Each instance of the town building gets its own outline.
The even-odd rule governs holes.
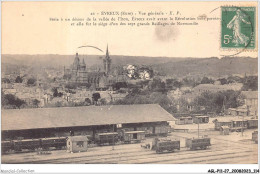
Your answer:
[[[228,111],[229,114],[235,116],[257,116],[258,118],[258,91],[242,91],[241,94],[241,98],[244,99],[244,105],[236,108],[229,108]]]
[[[258,116],[258,91],[242,91],[241,94],[244,99],[244,104],[247,106],[248,110],[249,113],[247,114],[252,115]]]

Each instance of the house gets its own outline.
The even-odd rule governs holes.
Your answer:
[[[249,115],[253,115],[258,116],[258,91],[243,91],[242,90],[241,95],[244,99],[244,102],[248,109],[248,113]]]
[[[236,116],[248,116],[249,114],[248,113],[248,109],[246,105],[242,105],[244,106],[240,106],[236,108],[229,108],[228,111],[229,115]]]
[[[228,111],[229,114],[235,116],[258,116],[258,92],[256,91],[242,91],[241,94],[241,96],[244,100],[244,105],[236,108],[229,108]]]
[[[85,136],[70,136],[69,138],[68,136],[67,143],[67,152],[73,152],[71,153],[78,152],[82,152],[87,151],[88,145],[88,138]]]

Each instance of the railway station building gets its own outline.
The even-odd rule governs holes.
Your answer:
[[[29,139],[36,138],[59,137],[76,136],[80,135],[93,136],[97,133],[115,132],[121,129],[125,129],[128,131],[144,131],[148,134],[153,134],[154,130],[156,126],[168,126],[170,121],[175,121],[174,117],[157,104],[142,104],[138,105],[115,105],[95,106],[73,107],[43,108],[21,109],[14,109],[2,110],[2,140]]]

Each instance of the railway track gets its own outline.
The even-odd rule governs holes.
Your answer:
[[[38,163],[49,163],[54,164],[71,163],[78,164],[82,163],[87,164],[92,164],[103,163],[107,164],[128,163],[163,163],[167,164],[168,163],[180,164],[185,163],[209,163],[213,160],[219,160],[223,159],[249,156],[253,155],[252,151],[244,151],[238,154],[239,148],[234,148],[233,151],[220,149],[219,151],[213,150],[204,150],[203,153],[198,153],[202,151],[181,151],[174,153],[161,154],[157,154],[153,151],[147,151],[142,153],[137,151],[136,153],[120,154],[92,156],[93,157],[85,156],[85,157],[62,159],[42,161],[35,162]],[[256,156],[258,154],[254,154]]]
[[[124,164],[130,163],[135,164],[160,163],[165,164],[187,164],[200,163],[204,164],[243,163],[257,163],[257,144],[252,143],[249,141],[242,142],[223,139],[217,136],[212,139],[212,145],[209,149],[203,150],[191,151],[187,149],[182,147],[180,151],[177,151],[173,153],[169,153],[157,154],[155,152],[148,149],[144,149],[140,147],[140,144],[134,144],[118,145],[114,146],[115,150],[112,151],[112,146],[108,146],[100,147],[89,148],[89,151],[80,153],[70,154],[64,151],[60,151],[54,152],[48,157],[42,157],[36,156],[31,153],[25,154],[10,154],[10,158],[15,159],[15,156],[23,156],[23,160],[17,162],[13,161],[9,161],[2,157],[2,163],[12,163],[19,164],[17,163],[36,164],[64,164],[68,163],[73,164],[119,164],[117,163]],[[179,134],[171,137],[171,138],[176,137],[180,138],[182,142],[188,136],[183,133],[183,136]],[[145,142],[149,142],[149,139],[145,141]],[[190,137],[194,136],[189,134]]]
[[[179,158],[163,159],[158,159],[151,161],[142,161],[141,164],[157,163],[168,164],[173,164],[171,163],[178,164],[194,164],[199,163],[204,164],[209,163],[207,164],[212,164],[212,161],[215,160],[221,161],[223,159],[228,159],[230,160],[241,157],[245,157],[251,156],[247,154],[252,151],[247,151],[240,153],[233,152],[227,151],[223,151],[223,153],[214,154],[210,153],[203,153],[203,155],[189,156],[187,156],[183,158]],[[219,162],[222,163],[223,165],[223,162]]]
[[[205,150],[190,151],[185,148],[181,148],[181,150],[174,153],[157,154],[153,151],[147,150],[137,146],[133,149],[129,149],[125,148],[117,149],[112,152],[103,151],[98,154],[92,154],[90,155],[85,152],[86,156],[75,157],[71,157],[62,159],[44,160],[34,161],[31,163],[39,163],[37,164],[46,163],[57,164],[68,163],[72,163],[76,164],[81,163],[87,164],[94,163],[110,163],[108,164],[115,163],[136,163],[136,161],[140,162],[144,161],[144,163],[149,163],[149,161],[152,163],[156,163],[160,162],[161,163],[165,162],[166,164],[169,159],[171,163],[176,163],[178,159],[188,159],[190,160],[193,155],[197,158],[204,158],[208,156],[214,157],[228,154],[231,156],[233,156],[239,152],[243,152],[245,156],[247,154],[251,154],[254,152],[251,150],[247,150],[247,148],[239,146],[233,147],[232,148],[228,145],[222,145],[220,149],[213,143],[212,148]],[[149,159],[157,159],[153,161]],[[194,163],[196,162],[198,161],[194,161]]]

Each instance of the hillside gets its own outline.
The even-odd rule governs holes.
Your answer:
[[[181,61],[175,62],[171,62],[159,64],[154,65],[153,68],[158,71],[166,75],[173,74],[177,76],[192,75],[202,75],[215,76],[215,77],[219,76],[237,74],[244,75],[245,73],[248,74],[257,74],[258,70],[258,59],[248,58],[224,58],[220,59],[216,58],[194,59],[190,58],[192,59],[188,59]]]
[[[254,58],[244,57],[238,57],[234,58],[228,57],[220,59],[216,58],[180,58],[158,57],[147,57],[129,56],[125,56],[111,55],[112,62],[112,66],[123,66],[128,64],[139,65],[147,65],[152,67],[155,71],[159,72],[164,75],[173,76],[171,75],[182,77],[180,76],[194,75],[205,76],[203,75],[216,76],[221,76],[226,75],[237,74],[244,75],[245,73],[250,74],[257,74],[258,70],[258,59]],[[75,56],[73,55],[2,55],[2,71],[6,71],[6,67],[21,66],[27,66],[36,68],[41,67],[46,67],[61,68],[64,66],[68,67],[72,64]],[[80,60],[83,57],[88,67],[103,67],[102,58],[105,56],[93,55],[84,56],[86,55],[80,56]]]

